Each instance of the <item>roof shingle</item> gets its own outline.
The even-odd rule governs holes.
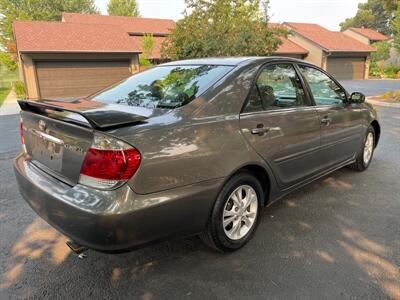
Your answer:
[[[318,45],[324,49],[331,52],[372,52],[376,50],[372,47],[356,40],[348,36],[341,32],[337,32],[326,29],[319,25],[315,24],[301,23],[285,22],[284,24],[288,26],[291,30],[295,32]]]
[[[308,51],[299,45],[288,39],[283,37],[280,37],[282,43],[275,52],[277,54],[307,54],[310,52]]]
[[[16,21],[12,24],[16,40],[18,51],[23,52],[111,52],[124,52],[141,53],[139,41],[130,39],[129,35],[119,26],[113,26],[98,24],[84,24],[57,22],[35,21]]]
[[[384,35],[377,31],[372,29],[366,28],[357,28],[353,27],[349,29],[367,38],[372,41],[383,41],[388,40],[391,38],[388,36]]]
[[[139,17],[117,16],[113,16],[92,14],[66,13],[62,13],[62,21],[69,23],[99,24],[117,25],[122,27],[126,32],[131,33],[148,33],[166,35],[170,34],[170,30],[175,27],[175,21],[168,19],[163,19],[143,18]]]
[[[292,41],[284,37],[280,37],[282,43],[274,53],[277,54],[307,54],[310,52],[309,51]],[[281,24],[277,23],[268,23],[268,27],[273,28],[278,28],[282,27],[284,28]]]
[[[103,24],[117,26],[121,28],[127,33],[131,35],[129,39],[133,40],[141,48],[143,34],[153,34],[154,42],[154,48],[150,58],[153,59],[157,59],[161,58],[161,47],[166,38],[171,32],[170,32],[175,26],[175,21],[168,19],[160,19],[135,17],[121,16],[113,16],[90,14],[68,13],[63,13],[62,17],[62,21],[66,23],[95,24]]]

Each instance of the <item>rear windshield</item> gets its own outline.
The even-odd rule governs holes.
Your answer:
[[[170,109],[182,106],[188,103],[203,93],[209,86],[222,77],[232,69],[232,66],[200,65],[186,65],[182,66],[160,66],[132,76],[120,83],[100,92],[92,97],[95,100],[110,103],[122,104],[150,108],[166,108]]]

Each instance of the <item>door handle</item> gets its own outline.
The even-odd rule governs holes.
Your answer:
[[[325,117],[321,119],[321,124],[326,124],[324,125],[329,126],[332,121],[332,119],[327,117]]]
[[[256,128],[251,129],[251,133],[254,134],[262,135],[270,130],[270,128],[268,127],[264,127],[264,125],[262,124],[258,124]]]

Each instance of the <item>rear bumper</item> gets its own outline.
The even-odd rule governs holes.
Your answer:
[[[223,179],[209,181],[156,193],[145,195],[136,194],[126,185],[114,191],[101,191],[92,189],[79,185],[71,187],[48,175],[36,167],[20,155],[15,159],[14,168],[21,195],[38,215],[59,231],[82,245],[95,250],[107,252],[118,252],[136,248],[149,243],[169,238],[195,234],[203,230]]]

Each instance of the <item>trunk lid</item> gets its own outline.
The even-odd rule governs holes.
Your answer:
[[[85,100],[60,101],[46,100],[38,101],[19,101],[21,109],[21,120],[23,124],[23,134],[26,151],[32,163],[47,173],[70,185],[74,185],[78,183],[82,164],[88,150],[92,144],[95,130],[100,131],[120,126],[133,125],[144,121],[151,113],[145,109],[139,109],[118,105]]]

